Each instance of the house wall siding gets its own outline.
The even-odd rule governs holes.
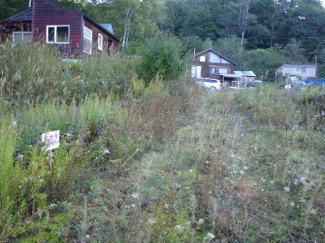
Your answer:
[[[100,33],[103,37],[103,48],[102,52],[107,53],[108,55],[112,53],[117,52],[119,48],[119,43],[103,31],[96,26],[92,24],[92,23],[85,19],[84,20],[84,24],[88,29],[92,30],[92,53],[101,52],[98,48],[98,34]]]
[[[83,33],[82,28],[82,24],[83,16],[44,0],[34,0],[33,5],[33,18],[32,27],[34,31],[33,36],[34,41],[46,42],[46,25],[70,25],[70,31],[69,44],[55,44],[63,55],[70,56],[80,56],[82,53],[82,37]]]

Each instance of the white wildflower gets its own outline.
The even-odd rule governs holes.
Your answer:
[[[231,154],[230,157],[233,158],[236,156],[233,154]]]
[[[299,183],[304,184],[306,183],[306,181],[304,177],[300,177],[299,179]]]
[[[21,154],[19,154],[17,157],[17,159],[21,160],[25,157]]]
[[[290,192],[290,188],[287,186],[283,188],[284,192],[290,193],[288,192]]]
[[[136,204],[131,204],[131,208],[132,206],[134,209],[135,205]]]
[[[150,219],[149,218],[148,223],[151,225],[157,224],[156,223],[154,220]]]
[[[52,209],[58,206],[56,205],[58,204],[53,203],[52,202],[49,206],[50,209]]]
[[[245,172],[244,171],[240,171],[240,174],[244,174]]]
[[[138,194],[137,193],[133,193],[132,196],[134,199],[138,199]]]
[[[244,170],[247,170],[248,169],[247,166],[244,166]]]
[[[295,203],[294,202],[290,202],[290,206],[294,207],[295,205]]]
[[[201,217],[198,221],[198,225],[201,225],[205,222],[204,221]]]
[[[317,214],[317,210],[315,209],[311,209],[310,212],[312,215],[316,215]]]
[[[164,209],[169,209],[169,205],[168,204],[164,204]]]
[[[183,233],[184,227],[179,225],[176,225],[174,229],[177,235],[182,235]]]
[[[104,157],[106,155],[110,155],[111,154],[109,150],[107,149],[106,148],[103,152]]]
[[[13,121],[12,124],[13,127],[16,127],[17,125],[17,121]]]

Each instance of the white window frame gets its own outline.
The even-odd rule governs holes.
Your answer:
[[[14,31],[16,32],[12,32],[12,43],[16,44],[15,39],[15,34],[22,34],[22,42],[25,43],[24,40],[24,34],[31,34],[31,39],[32,37],[32,32],[24,31],[18,32],[20,31]]]
[[[91,44],[90,52],[88,52],[84,50],[82,51],[89,54],[92,54],[92,37],[93,35],[92,30],[91,30],[85,26],[84,27],[84,31],[83,38],[85,38],[89,40],[90,40]],[[86,36],[85,35],[85,31],[86,29],[90,31],[91,33],[91,37],[90,38]]]
[[[301,67],[297,67],[296,69],[296,73],[301,73]]]
[[[102,51],[103,49],[103,35],[99,33],[98,34],[98,49]]]
[[[200,62],[206,62],[206,58],[205,55],[201,55],[203,56],[200,56]]]
[[[70,42],[70,25],[47,25],[46,28],[46,43],[49,44],[69,44]],[[57,39],[57,27],[68,27],[68,42],[58,42]],[[48,40],[49,36],[49,28],[54,28],[54,42]]]

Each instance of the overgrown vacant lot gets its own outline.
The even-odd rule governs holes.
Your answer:
[[[1,121],[1,233],[2,241],[39,242],[182,242],[320,242],[324,240],[324,153],[325,149],[324,132],[324,92],[316,90],[307,90],[297,93],[264,88],[260,90],[236,93],[229,91],[210,93],[199,91],[182,101],[180,96],[169,95],[164,87],[158,82],[146,89],[141,97],[130,102],[96,98],[89,98],[78,104],[43,104],[23,110],[14,115],[3,115]],[[63,134],[60,148],[51,155],[41,151],[34,135],[41,131],[59,129]],[[110,151],[112,155],[104,155],[105,148]]]
[[[43,62],[31,69],[22,65],[14,73],[10,57],[6,60],[5,67],[11,71],[1,73],[0,133],[0,242],[324,242],[324,227],[325,123],[325,94],[323,90],[284,91],[266,86],[256,90],[235,92],[230,90],[215,92],[202,91],[193,83],[184,78],[171,82],[164,82],[158,77],[146,87],[130,68],[134,67],[132,60],[113,58],[109,64],[100,56],[79,64],[66,64],[56,70],[61,82],[56,83],[56,77],[47,75],[49,65]],[[61,147],[49,154],[41,149],[43,145],[39,140],[40,133],[52,130],[61,130]],[[106,70],[98,69],[96,65],[88,66],[88,70],[81,71],[87,62],[108,65]],[[111,65],[130,71],[123,76],[116,76]],[[8,81],[24,84],[27,80],[35,80],[35,86],[14,85]],[[28,96],[33,93],[37,99]]]

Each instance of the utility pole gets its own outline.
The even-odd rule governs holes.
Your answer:
[[[318,76],[317,73],[317,68],[318,64],[317,55],[315,55],[316,69],[316,78]]]

